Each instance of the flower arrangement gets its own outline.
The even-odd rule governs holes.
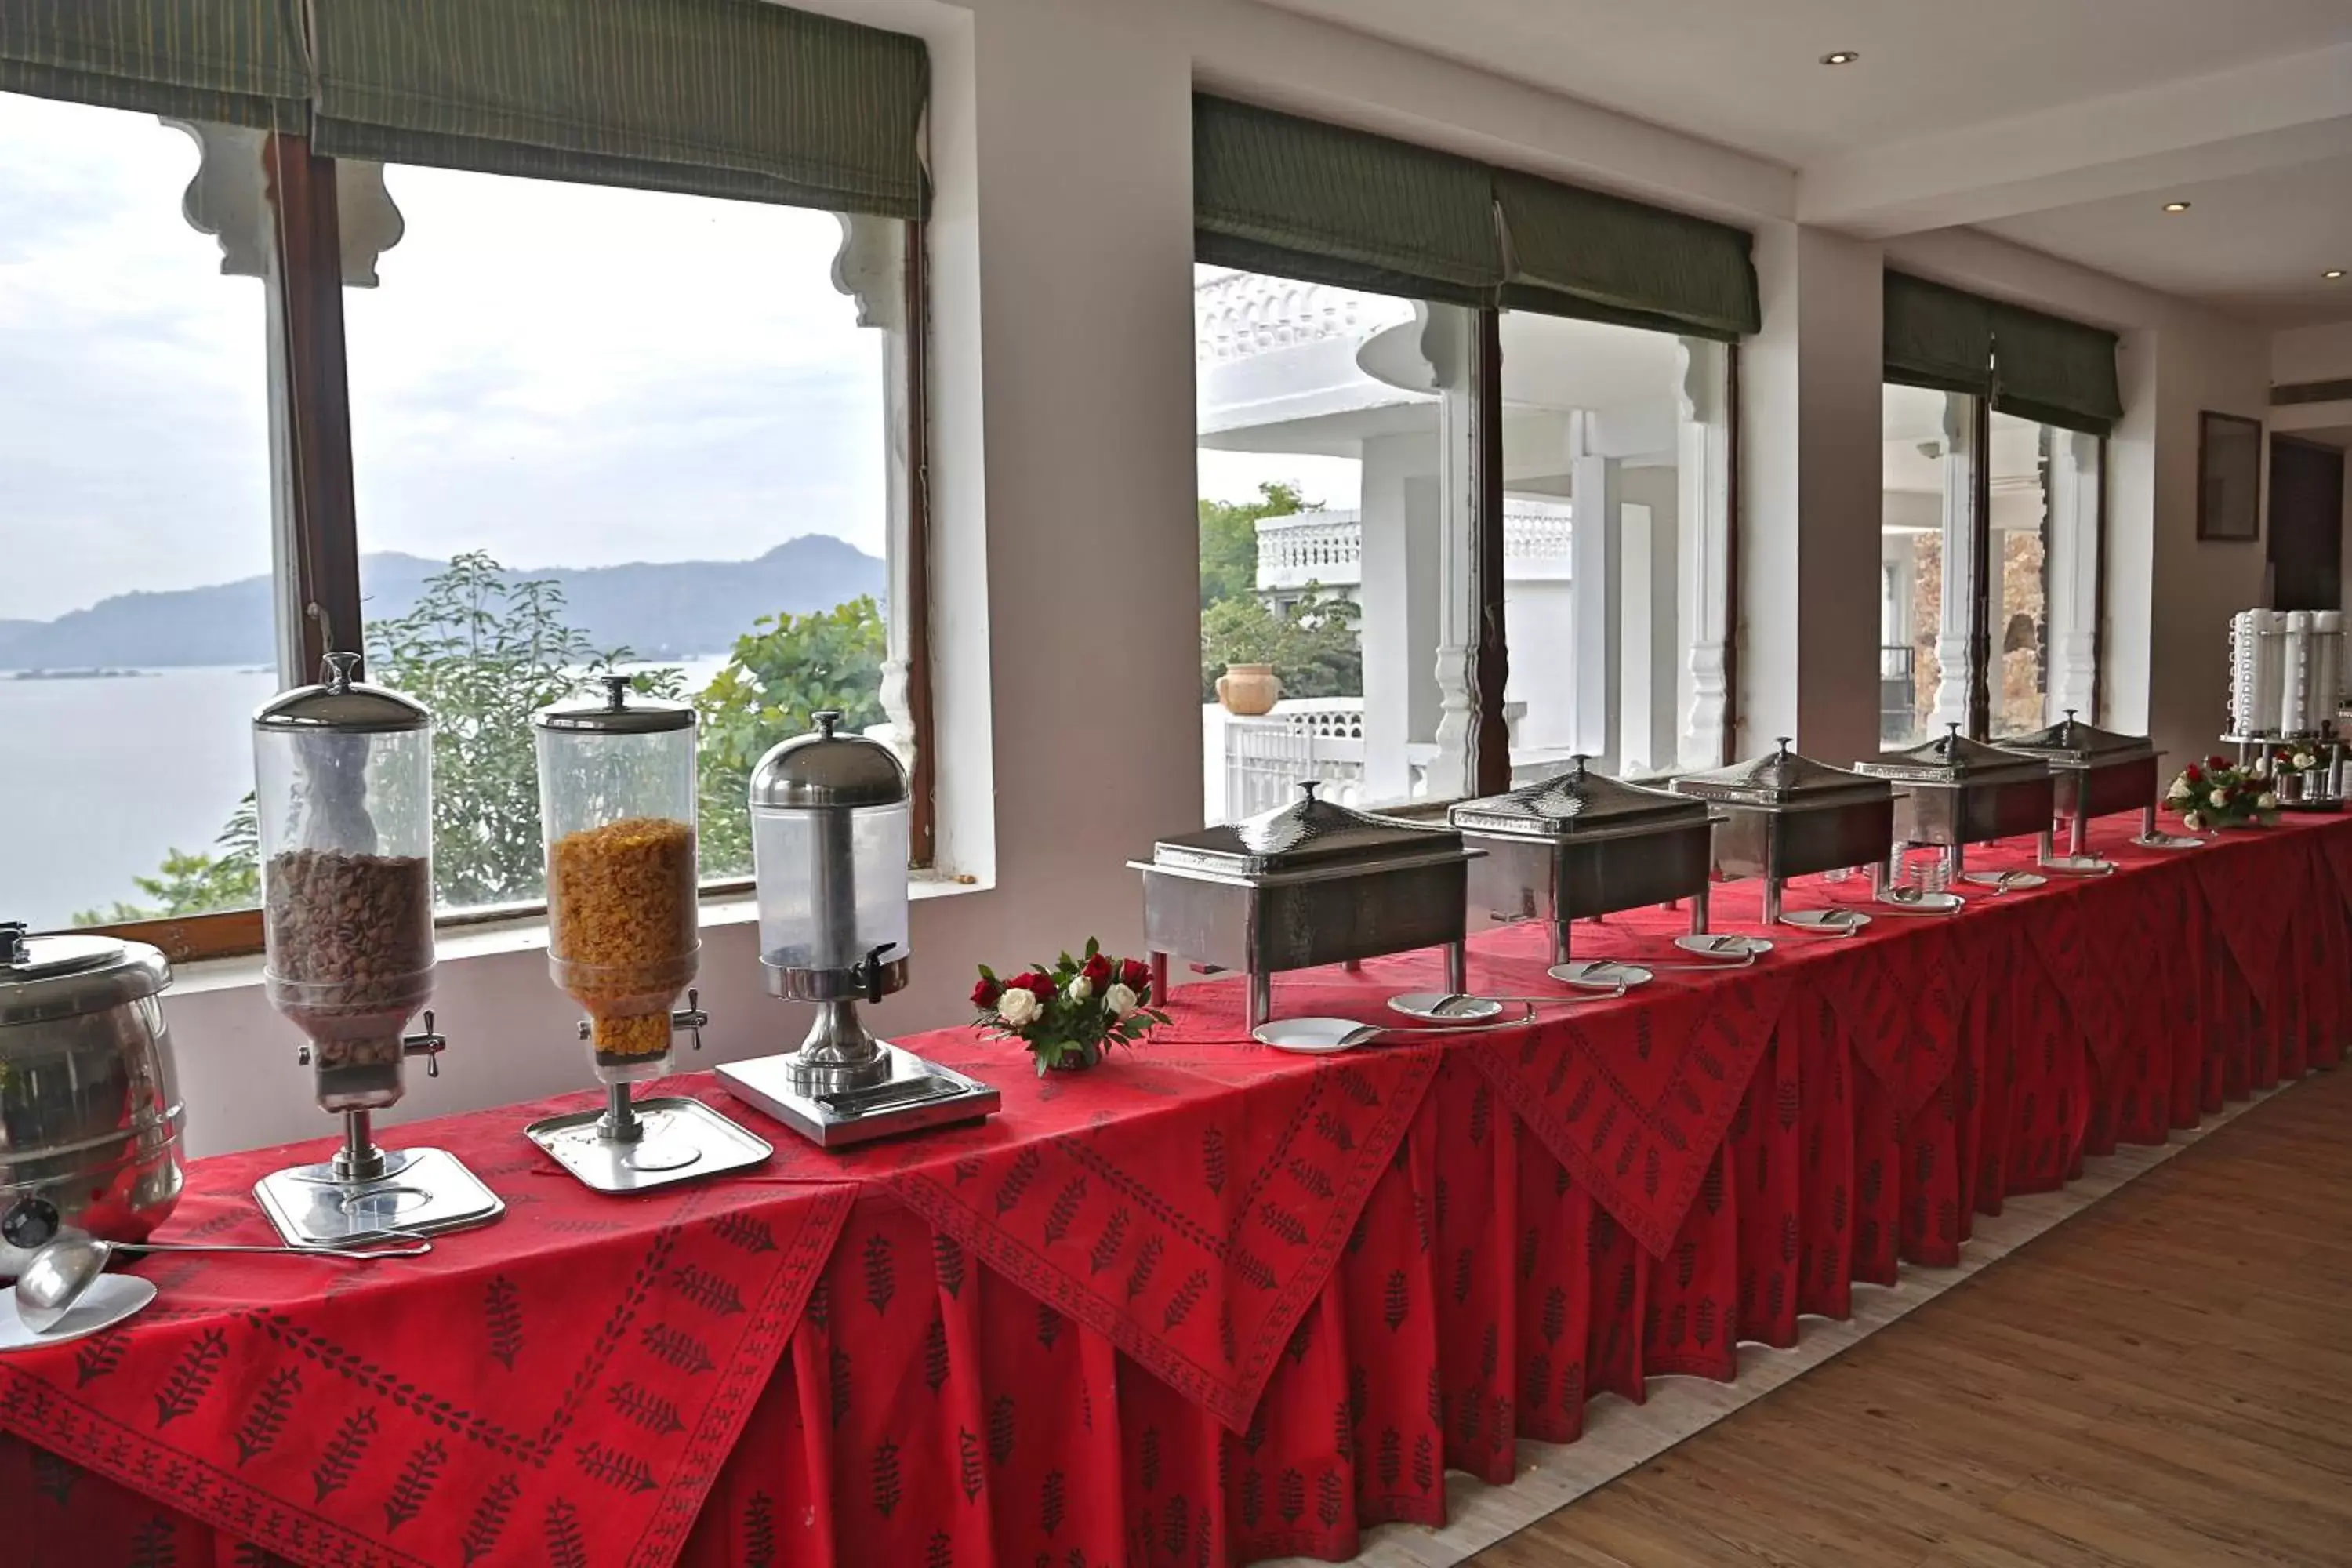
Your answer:
[[[2217,754],[2186,767],[2172,782],[2167,802],[2182,814],[2183,826],[2193,833],[2205,827],[2228,828],[2263,826],[2275,818],[2280,803],[2271,785],[2274,762],[2268,754],[2243,767],[2235,765]],[[2289,753],[2280,752],[2274,765],[2296,766]]]
[[[1097,940],[1088,938],[1081,959],[1064,952],[1054,965],[1036,964],[1003,981],[983,963],[971,998],[979,1014],[974,1026],[1001,1038],[1018,1039],[1032,1053],[1039,1077],[1051,1068],[1079,1070],[1094,1066],[1111,1044],[1134,1045],[1155,1026],[1168,1023],[1167,1016],[1154,1007],[1150,967],[1136,959],[1116,960],[1101,952]]]

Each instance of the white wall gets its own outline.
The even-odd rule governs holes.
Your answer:
[[[2272,335],[2270,377],[2273,384],[2288,384],[2352,378],[2352,321],[2281,331]],[[2352,311],[2352,292],[2347,292],[2347,310]]]
[[[1138,941],[1139,889],[1123,861],[1199,818],[1189,97],[1195,82],[1758,225],[1767,326],[1744,364],[1742,691],[1748,750],[1786,732],[1820,755],[1846,759],[1874,749],[1879,482],[1879,247],[1793,226],[1794,176],[1775,164],[1240,0],[794,0],[925,35],[934,48],[935,624],[944,859],[979,885],[917,904],[913,986],[874,1012],[877,1027],[902,1033],[961,1021],[974,962],[1015,963],[1097,934],[1117,949]],[[1937,245],[1948,277],[1971,256],[2023,297],[2131,328],[2123,468],[2114,487],[2123,567],[2158,597],[2117,606],[2113,716],[2129,726],[2153,678],[2162,734],[2212,731],[2223,659],[2216,616],[2249,601],[2239,567],[2258,551],[2192,544],[2195,406],[2260,414],[2266,348],[2260,337],[2009,247],[1966,254]],[[588,1087],[572,1006],[547,984],[541,955],[527,934],[466,937],[445,953],[436,1007],[453,1045],[438,1080],[419,1076],[394,1121]],[[326,1132],[285,1028],[261,1002],[247,963],[189,973],[168,999],[197,1152]],[[806,1016],[761,994],[750,928],[708,923],[701,994],[714,1018],[704,1061],[787,1047]],[[2145,321],[2094,307],[2121,289]]]

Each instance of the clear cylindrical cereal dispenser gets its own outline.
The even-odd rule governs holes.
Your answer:
[[[693,1100],[674,1097],[634,1102],[629,1086],[669,1070],[674,1032],[689,1031],[698,1048],[707,1018],[691,986],[698,964],[696,714],[688,705],[633,695],[626,675],[608,675],[603,699],[551,707],[533,718],[547,865],[550,975],[588,1014],[578,1027],[608,1094],[604,1111],[536,1122],[529,1134],[589,1185],[619,1192],[706,1175],[767,1156],[767,1146]],[[672,1010],[682,992],[688,1006]]]
[[[386,1232],[453,1228],[494,1217],[503,1205],[451,1156],[435,1150],[383,1151],[373,1142],[372,1115],[403,1098],[404,1058],[422,1054],[435,1075],[446,1043],[424,1010],[424,1031],[409,1035],[406,1024],[432,997],[434,962],[430,715],[400,693],[355,682],[357,654],[329,654],[320,684],[288,691],[261,709],[253,719],[267,996],[308,1037],[300,1059],[312,1068],[319,1105],[345,1118],[344,1148],[330,1162],[274,1173],[256,1190],[283,1235],[298,1246],[341,1242]]]
[[[997,1107],[996,1090],[876,1039],[858,1018],[857,1007],[901,989],[908,982],[910,802],[908,773],[889,748],[858,735],[838,733],[839,711],[815,712],[819,731],[782,742],[753,771],[750,792],[763,976],[772,995],[818,1005],[816,1019],[796,1053],[719,1068],[718,1076],[730,1090],[821,1143],[836,1144],[987,1115]]]

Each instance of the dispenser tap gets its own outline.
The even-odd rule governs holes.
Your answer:
[[[402,1040],[403,1057],[425,1056],[427,1077],[438,1079],[438,1055],[446,1048],[447,1041],[436,1028],[434,1011],[427,1009],[423,1014],[424,1030],[418,1034],[404,1036]]]
[[[885,967],[884,957],[898,944],[892,942],[879,945],[870,950],[863,959],[852,967],[853,983],[863,988],[865,1000],[869,1004],[878,1004],[885,994],[882,986]]]
[[[690,1032],[694,1049],[699,1051],[702,1047],[700,1029],[710,1022],[709,1015],[698,1006],[698,990],[689,988],[687,994],[688,1007],[671,1013],[670,1021],[672,1031],[684,1030]]]

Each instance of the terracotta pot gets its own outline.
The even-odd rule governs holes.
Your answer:
[[[1261,716],[1270,711],[1281,696],[1281,684],[1268,663],[1232,663],[1214,684],[1222,706],[1235,716]]]

